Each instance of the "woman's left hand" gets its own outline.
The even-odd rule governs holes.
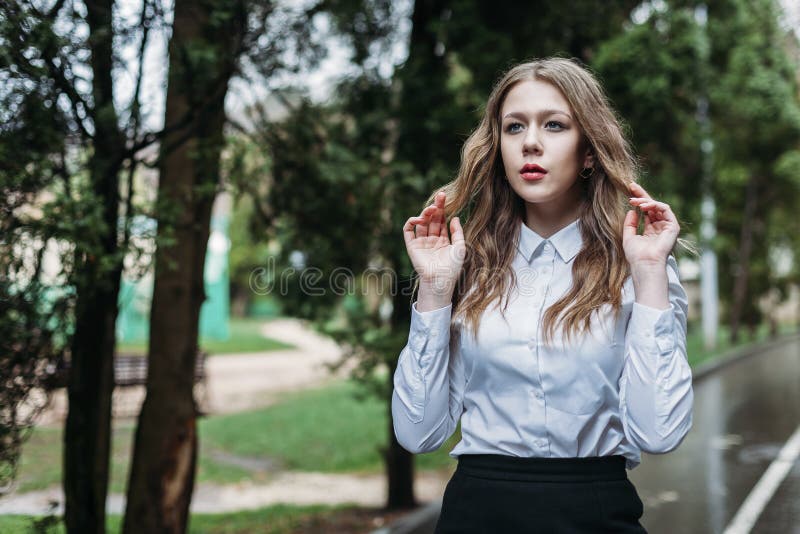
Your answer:
[[[654,200],[639,184],[632,181],[629,185],[631,193],[630,204],[639,207],[644,214],[644,228],[642,236],[637,234],[638,224],[638,213],[633,209],[628,211],[624,222],[623,235],[623,246],[627,261],[633,266],[651,264],[664,264],[677,239],[680,229],[677,219],[668,204]]]

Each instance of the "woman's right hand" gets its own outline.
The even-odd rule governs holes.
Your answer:
[[[446,196],[444,192],[439,192],[435,197],[435,202],[423,210],[420,216],[408,218],[403,228],[407,252],[421,283],[435,287],[453,289],[460,273],[466,256],[466,248],[463,231],[458,217],[453,217],[450,222],[450,239],[444,217],[444,209]]]

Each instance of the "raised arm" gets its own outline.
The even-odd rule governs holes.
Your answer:
[[[408,450],[415,453],[436,450],[453,432],[460,416],[463,394],[463,370],[457,350],[458,338],[450,340],[450,324],[453,291],[465,257],[465,245],[463,231],[457,216],[450,221],[451,238],[448,234],[445,218],[445,192],[439,192],[434,198],[434,203],[426,207],[419,216],[409,218],[404,225],[403,232],[408,255],[420,279],[418,300],[412,304],[412,315],[408,342],[401,352],[395,372],[392,405],[394,430],[399,443]]]
[[[640,208],[644,214],[644,232],[638,236],[638,214],[630,209],[625,219],[623,231],[623,247],[631,269],[635,298],[630,320],[627,326],[625,344],[625,361],[620,381],[620,411],[626,437],[643,451],[653,453],[665,453],[677,447],[691,428],[693,396],[691,371],[686,354],[686,332],[688,301],[686,294],[679,280],[677,262],[670,254],[680,230],[677,219],[668,204],[654,200],[639,184],[630,183],[631,204]]]
[[[667,453],[678,446],[691,428],[693,400],[692,375],[686,353],[686,322],[688,307],[687,296],[678,278],[677,263],[671,255],[664,270],[669,304],[665,310],[635,302],[627,328],[625,340],[625,362],[619,383],[620,393],[620,412],[625,434],[629,441],[645,452],[652,453]]]
[[[460,356],[458,335],[450,336],[449,329],[452,305],[435,310],[421,313],[416,310],[417,302],[412,305],[412,318],[408,342],[401,352],[393,379],[392,414],[395,434],[399,443],[407,450],[413,453],[423,453],[438,449],[454,432],[462,412],[465,378],[463,362]]]

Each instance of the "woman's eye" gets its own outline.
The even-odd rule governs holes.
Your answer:
[[[510,124],[506,127],[506,132],[513,133],[519,131],[514,128],[514,127],[518,126],[522,127],[522,123],[515,122]]]
[[[549,121],[545,124],[545,128],[546,127],[551,124],[556,125],[557,128],[562,129],[564,128],[564,125],[561,123],[557,121]]]

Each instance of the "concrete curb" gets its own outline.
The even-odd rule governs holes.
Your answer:
[[[800,333],[793,333],[780,336],[774,339],[754,343],[748,346],[736,348],[726,352],[721,356],[710,361],[699,365],[693,369],[692,373],[693,377],[693,383],[699,382],[719,370],[756,354],[763,352],[800,339]]]
[[[721,356],[700,365],[692,370],[693,383],[697,383],[723,368],[754,355],[800,339],[800,333],[781,335],[777,338],[730,350]],[[370,534],[420,534],[433,532],[441,509],[442,500],[438,499],[407,515],[387,526],[371,532]]]
[[[440,498],[429,503],[399,519],[392,524],[373,531],[369,534],[414,534],[426,532],[433,532],[441,509],[442,499]]]

